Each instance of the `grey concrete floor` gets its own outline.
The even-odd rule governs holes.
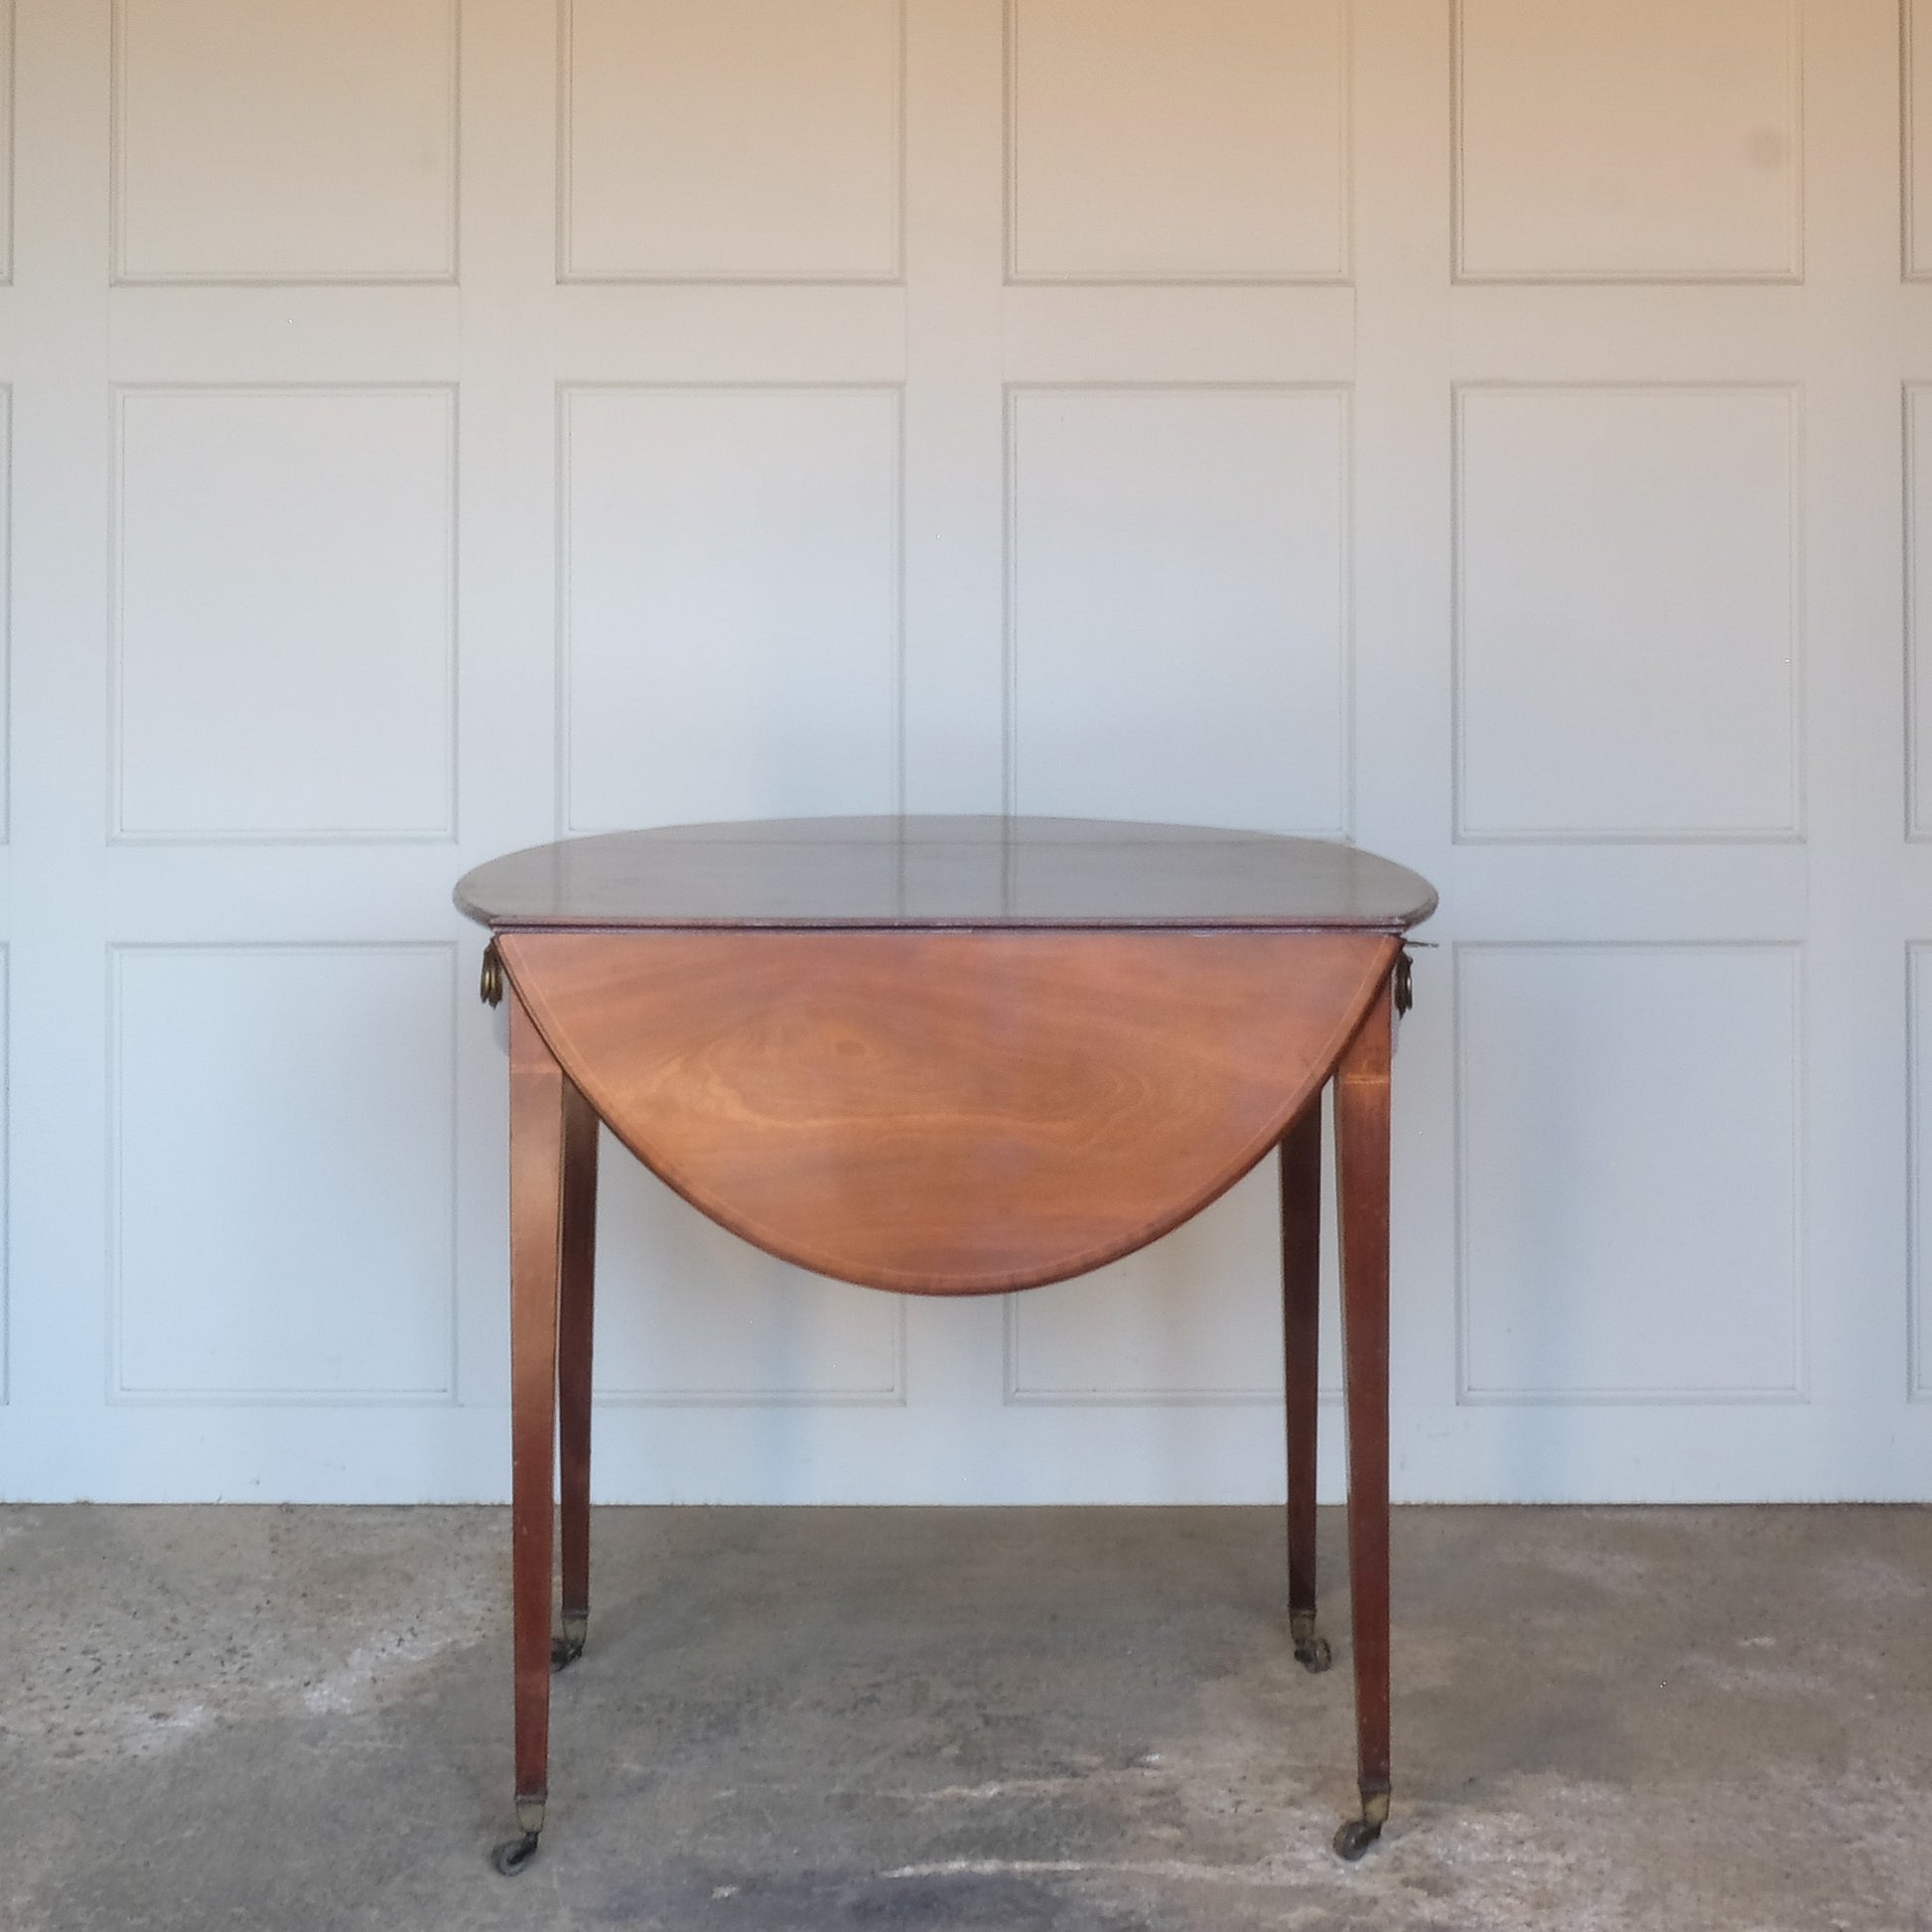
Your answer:
[[[994,1928],[1006,1932],[1384,1928],[1932,1928],[1932,1510],[1402,1510],[1396,1519],[1396,1812],[1386,1840],[1357,1867],[1334,1860],[1328,1836],[1352,1801],[1352,1713],[1341,1516],[1323,1512],[1324,1612],[1338,1667],[1311,1678],[1292,1661],[1282,1606],[1278,1511],[599,1511],[590,1652],[556,1683],[550,1828],[535,1865],[506,1881],[484,1863],[509,1815],[507,1524],[500,1510],[0,1509],[0,1927],[47,1928],[629,1927],[793,1932],[822,1927]]]

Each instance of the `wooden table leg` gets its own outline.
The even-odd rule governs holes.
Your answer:
[[[1311,1673],[1325,1671],[1332,1661],[1328,1640],[1316,1632],[1316,1507],[1321,1108],[1318,1093],[1282,1141],[1280,1152],[1287,1472],[1287,1526],[1290,1629],[1296,1657]]]
[[[559,1331],[559,1418],[561,1484],[562,1634],[552,1642],[552,1667],[562,1669],[582,1654],[586,1642],[589,1610],[591,1422],[596,1213],[598,1177],[598,1118],[576,1085],[567,1082],[565,1089]]]
[[[563,1169],[566,1079],[512,986],[509,999],[512,1504],[516,1836],[496,1846],[491,1861],[506,1875],[523,1869],[534,1856],[545,1817],[550,1685],[550,1612]]]
[[[1334,1848],[1344,1859],[1358,1859],[1380,1835],[1390,1808],[1389,1302],[1390,1074],[1393,1025],[1391,988],[1387,984],[1343,1056],[1336,1078],[1335,1104],[1349,1466],[1348,1511],[1359,1782],[1363,1814],[1342,1824]]]

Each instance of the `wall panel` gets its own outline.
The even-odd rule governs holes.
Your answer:
[[[298,1402],[448,1400],[454,1395],[455,953],[448,945],[328,945],[269,947],[140,946],[117,949],[111,961],[111,1395],[132,1400]]]
[[[1904,412],[1907,715],[1906,726],[1907,802],[1908,833],[1915,839],[1932,838],[1932,799],[1926,792],[1932,777],[1932,385],[1912,383],[1905,388]]]
[[[1791,838],[1802,828],[1799,723],[1798,428],[1796,395],[1771,388],[1689,389],[1645,386],[1467,388],[1458,396],[1456,488],[1458,835],[1466,839]]]
[[[454,280],[457,272],[458,0],[333,0],[325,7],[270,5],[258,0],[114,0],[114,276],[123,282],[430,282]]]
[[[1455,130],[1456,261],[1460,277],[1476,281],[1770,281],[1798,279],[1802,272],[1802,137],[1799,0],[1457,0],[1455,15]]]
[[[560,274],[569,280],[733,280],[891,281],[898,275],[902,182],[902,0],[709,0],[700,8],[672,0],[565,0],[560,116]]]
[[[1126,8],[1101,0],[1008,0],[1009,273],[1015,281],[1304,282],[1345,280],[1348,260],[1348,8],[1338,0],[1145,0]]]
[[[1150,386],[1015,390],[1009,403],[1011,785],[1019,810],[1339,833],[1349,819],[1348,397],[1341,391]]]
[[[1901,145],[1901,182],[1903,268],[1907,280],[1920,280],[1932,275],[1932,9],[1925,0],[1900,0],[1903,130]]]
[[[128,839],[449,838],[454,835],[455,529],[455,397],[446,389],[290,388],[130,390],[119,395],[113,591],[113,793],[115,834]]]
[[[899,415],[894,390],[771,387],[569,389],[562,396],[563,824],[571,831],[698,819],[894,810],[898,792]]]
[[[601,1279],[597,1384],[600,1400],[644,1404],[810,1405],[894,1404],[904,1401],[903,1303],[897,1298],[819,1278],[763,1254],[707,1221],[605,1136],[599,1231]]]
[[[1802,963],[1797,947],[1464,944],[1456,955],[1460,1358],[1458,1397],[1464,1404],[1794,1400],[1804,1392],[1800,1211],[1802,1180]]]

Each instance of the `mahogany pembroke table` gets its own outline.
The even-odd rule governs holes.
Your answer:
[[[508,1001],[516,1835],[494,1851],[498,1870],[519,1871],[535,1854],[547,1798],[549,1676],[582,1653],[588,1622],[593,1258],[599,1121],[689,1203],[761,1249],[824,1276],[897,1293],[970,1296],[1034,1288],[1093,1270],[1170,1233],[1279,1148],[1286,1368],[1288,1607],[1295,1656],[1316,1673],[1330,1661],[1315,1624],[1316,1359],[1321,1089],[1333,1079],[1343,1299],[1354,1678],[1361,1811],[1335,1834],[1337,1852],[1358,1858],[1379,1835],[1390,1805],[1388,1425],[1390,1071],[1395,1016],[1408,1002],[1404,932],[1435,909],[1435,892],[1414,873],[1345,845],[1248,833],[1080,820],[905,817],[725,824],[584,838],[516,853],[475,870],[456,889],[457,905],[488,928],[483,997]],[[550,1634],[554,1450],[561,1439],[562,1636]]]

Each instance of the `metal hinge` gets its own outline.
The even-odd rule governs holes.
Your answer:
[[[493,937],[486,945],[483,955],[480,985],[480,996],[483,1004],[492,1008],[501,1004],[504,988],[504,977],[502,965],[496,942]]]

